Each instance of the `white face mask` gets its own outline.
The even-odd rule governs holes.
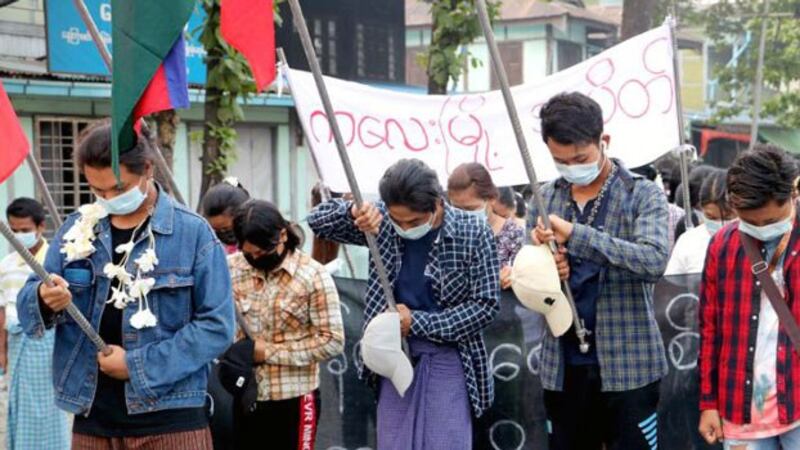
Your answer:
[[[606,146],[605,141],[601,141],[600,148],[600,156],[597,162],[583,164],[569,165],[556,163],[556,168],[563,178],[573,185],[582,186],[587,186],[596,180],[600,176],[605,159]]]
[[[431,213],[431,220],[424,224],[411,228],[407,230],[403,230],[394,220],[390,218],[392,224],[395,230],[400,237],[407,240],[418,240],[425,236],[432,230],[435,213]]]
[[[485,219],[488,218],[487,207],[487,205],[484,201],[484,204],[479,208],[475,210],[468,210],[462,209],[462,211],[470,215],[471,215]]]
[[[739,224],[739,230],[744,233],[754,238],[763,242],[768,242],[776,239],[791,231],[793,227],[794,213],[787,218],[779,222],[763,226],[756,226],[740,219]]]

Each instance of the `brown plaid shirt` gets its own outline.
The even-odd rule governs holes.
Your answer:
[[[298,250],[286,257],[279,269],[267,276],[251,267],[240,252],[228,257],[233,284],[234,298],[255,339],[267,341],[266,362],[257,368],[258,401],[281,400],[299,397],[317,389],[319,385],[319,362],[340,354],[344,347],[344,333],[337,290],[333,280],[324,267],[302,252]]]

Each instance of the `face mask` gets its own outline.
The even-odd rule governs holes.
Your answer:
[[[715,235],[724,225],[724,221],[720,220],[714,220],[707,218],[709,217],[704,217],[704,222],[708,231],[711,236]]]
[[[38,242],[39,238],[36,232],[21,232],[19,233],[14,233],[16,238],[26,249],[30,249],[34,247]]]
[[[146,196],[139,187],[139,183],[128,191],[109,200],[97,197],[97,201],[101,204],[110,215],[121,216],[130,214],[136,211],[142,204],[145,200]]]
[[[463,210],[466,214],[474,216],[485,219],[487,218],[487,214],[486,207],[485,205],[479,209],[475,210]]]
[[[230,230],[220,231],[216,231],[215,233],[218,238],[223,244],[228,245],[233,245],[237,244],[236,236],[233,230],[231,228]]]
[[[406,230],[404,230],[392,220],[392,224],[395,230],[400,237],[407,240],[418,240],[428,234],[432,229],[432,224],[434,215],[432,215],[431,219],[428,223]]]
[[[287,253],[285,249],[284,252],[279,254],[277,251],[256,258],[249,254],[244,255],[249,264],[256,269],[266,273],[270,273],[279,267],[285,258]]]
[[[780,222],[763,226],[755,226],[742,220],[739,221],[739,230],[744,233],[754,238],[763,242],[769,242],[782,236],[792,230],[794,215],[793,213],[790,217]]]
[[[590,184],[598,178],[600,174],[604,160],[605,143],[601,144],[601,154],[599,159],[597,162],[575,165],[568,165],[556,163],[556,168],[563,178],[573,185],[582,186],[586,186]]]

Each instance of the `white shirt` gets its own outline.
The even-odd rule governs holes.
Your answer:
[[[666,269],[665,275],[675,275],[696,273],[700,273],[703,271],[706,254],[712,236],[704,223],[683,233],[676,242],[671,256]]]
[[[6,319],[6,329],[10,331],[15,331],[19,324],[16,306],[18,293],[24,285],[28,277],[32,274],[32,270],[25,262],[20,255],[14,252],[4,257],[0,262],[0,307],[5,307]],[[45,241],[35,256],[35,258],[38,262],[42,263],[49,247]]]

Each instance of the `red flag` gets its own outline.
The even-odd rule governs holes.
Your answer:
[[[224,39],[248,60],[259,92],[268,86],[276,78],[275,43],[273,6],[273,0],[221,0],[221,32]]]
[[[21,126],[11,103],[3,87],[2,82],[0,82],[0,183],[5,182],[21,164],[25,159],[29,151],[29,144],[26,136]]]

